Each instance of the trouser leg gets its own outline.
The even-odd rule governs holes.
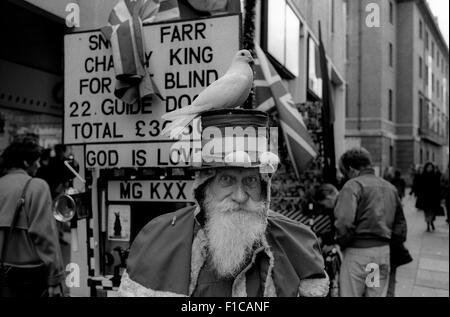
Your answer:
[[[339,277],[339,291],[341,297],[361,297],[364,295],[365,287],[365,279],[366,275],[365,270],[364,259],[358,254],[358,250],[354,249],[349,249],[344,252],[344,256]]]

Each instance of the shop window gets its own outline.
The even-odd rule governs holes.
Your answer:
[[[280,1],[266,1],[265,5],[267,9],[267,35],[266,48],[271,57],[276,60],[277,63],[287,71],[287,75],[282,77],[292,78],[291,79],[299,75],[299,56],[300,34],[300,22],[297,16],[285,0]],[[280,75],[284,75],[282,71]]]

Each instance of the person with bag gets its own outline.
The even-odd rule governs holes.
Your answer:
[[[413,261],[413,258],[404,244],[406,240],[407,236],[407,224],[402,205],[398,204],[396,211],[391,235],[390,248],[390,263],[391,271],[390,271],[388,288],[387,297],[395,297],[396,271],[398,267],[409,263]]]
[[[32,297],[61,296],[61,284],[64,277],[64,269],[56,224],[51,211],[51,197],[49,187],[44,180],[32,177],[39,167],[40,147],[33,140],[25,139],[13,142],[2,154],[2,158],[7,170],[6,175],[0,178],[0,297]]]

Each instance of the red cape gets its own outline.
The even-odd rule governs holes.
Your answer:
[[[154,219],[144,227],[133,242],[127,262],[127,271],[130,278],[134,281],[149,289],[187,295],[189,290],[191,267],[191,251],[193,239],[200,226],[194,216],[194,207],[187,207],[172,213],[165,214]],[[295,296],[298,292],[300,280],[311,278],[324,278],[326,275],[324,271],[324,263],[316,237],[309,228],[290,219],[280,214],[270,211],[268,218],[268,225],[266,233],[266,237],[274,257],[274,263],[273,278],[278,296]]]

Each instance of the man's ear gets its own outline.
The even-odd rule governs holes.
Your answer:
[[[29,168],[30,167],[30,163],[29,165],[28,162],[24,160],[23,163],[23,165],[25,168]]]

